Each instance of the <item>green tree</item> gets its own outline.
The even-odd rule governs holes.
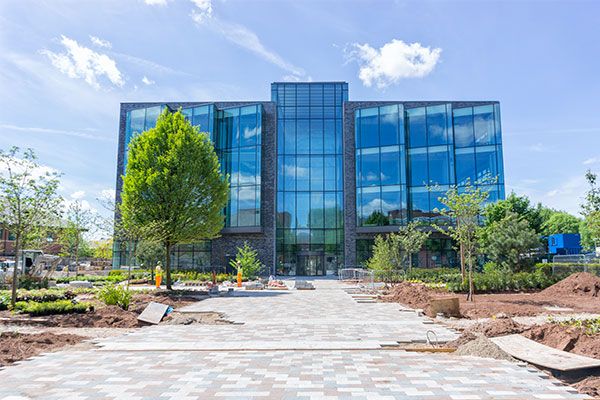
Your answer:
[[[580,219],[572,215],[562,212],[554,212],[547,221],[542,224],[542,234],[548,236],[556,234],[567,233],[579,233],[580,229],[579,229],[581,221]]]
[[[581,213],[585,218],[585,222],[587,227],[587,232],[589,232],[589,237],[588,241],[593,241],[594,238],[600,238],[600,189],[597,185],[597,175],[588,170],[585,176],[590,188],[586,194],[585,201],[581,205],[582,210]]]
[[[474,259],[477,253],[480,228],[479,220],[482,213],[483,207],[489,197],[489,190],[485,190],[480,187],[474,187],[468,181],[466,186],[459,188],[455,185],[445,192],[444,196],[437,199],[446,207],[440,210],[436,209],[434,211],[451,218],[453,225],[446,227],[433,226],[440,231],[448,235],[456,241],[459,245],[461,257],[461,270],[464,280],[466,263],[468,267],[469,292],[466,300],[473,300],[473,267]],[[497,179],[488,177],[480,184],[494,184]],[[429,188],[431,192],[439,192],[442,190],[437,186]]]
[[[520,271],[524,264],[524,259],[523,255],[532,249],[538,248],[541,244],[538,236],[525,219],[521,219],[514,213],[509,211],[506,216],[502,220],[494,222],[485,228],[487,235],[485,250],[486,255],[501,266],[514,272]]]
[[[76,275],[78,275],[78,264],[79,258],[91,253],[88,245],[83,235],[90,230],[94,222],[94,217],[90,210],[85,209],[82,202],[78,201],[74,201],[66,206],[66,211],[63,218],[64,222],[59,232],[58,240],[61,245],[60,255],[75,261],[76,269]]]
[[[230,260],[230,265],[237,269],[239,264],[241,271],[238,270],[238,272],[242,272],[242,274],[250,279],[254,279],[258,275],[260,274],[265,267],[260,261],[258,257],[257,251],[253,248],[245,240],[243,247],[238,247],[238,252],[235,259]]]
[[[375,210],[369,215],[365,221],[365,225],[370,226],[384,226],[389,225],[389,220],[381,211]]]
[[[138,263],[143,265],[145,269],[150,269],[151,273],[151,278],[154,282],[154,269],[159,261],[161,261],[165,256],[165,248],[163,244],[155,242],[147,241],[142,241],[137,245],[136,254],[136,259]]]
[[[419,252],[423,245],[431,234],[431,231],[427,232],[419,228],[419,225],[414,221],[412,221],[405,226],[401,226],[399,231],[400,241],[400,245],[403,251],[403,254],[408,254],[409,262],[409,272],[412,272],[412,258],[413,254]]]
[[[55,223],[60,214],[60,204],[62,199],[58,194],[59,176],[58,172],[50,172],[40,173],[41,167],[37,163],[33,149],[26,149],[21,155],[19,148],[13,147],[10,151],[0,151],[0,165],[4,166],[0,176],[0,189],[1,225],[8,227],[15,236],[15,264],[12,282],[11,306],[15,305],[17,292],[19,263],[18,254],[27,238],[38,236],[41,231],[46,232],[47,227]]]
[[[506,217],[508,211],[514,213],[519,217],[527,220],[530,227],[537,233],[542,233],[542,225],[554,212],[550,209],[543,207],[540,202],[536,206],[532,206],[527,196],[518,196],[513,192],[504,200],[500,200],[494,203],[487,205],[483,211],[483,214],[486,219],[486,223],[489,224],[499,221]]]
[[[375,238],[374,245],[372,249],[372,256],[367,262],[367,268],[373,270],[392,270],[395,264],[399,262],[395,255],[389,240],[385,235],[377,235]],[[397,236],[392,233],[391,235]]]
[[[171,289],[171,261],[169,256],[172,248],[179,244],[215,238],[223,227],[224,216],[221,212],[227,203],[229,195],[228,176],[224,177],[221,173],[218,159],[208,135],[192,125],[179,111],[173,114],[166,109],[159,118],[155,127],[137,136],[131,141],[123,185],[121,216],[124,225],[129,232],[139,233],[143,239],[162,243],[165,247],[167,289]]]

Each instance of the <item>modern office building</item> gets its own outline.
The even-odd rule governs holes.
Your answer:
[[[486,176],[498,177],[496,184],[485,187],[490,191],[490,202],[504,197],[504,181],[499,103],[494,101],[432,101],[422,102],[394,101],[348,101],[348,84],[343,82],[301,83],[280,82],[271,84],[271,101],[152,103],[121,103],[117,179],[117,202],[122,186],[122,175],[125,171],[128,142],[132,137],[154,126],[160,113],[165,107],[174,112],[180,108],[192,124],[211,135],[223,171],[230,175],[231,199],[225,210],[225,224],[220,237],[211,241],[179,246],[173,253],[173,265],[180,268],[227,265],[245,240],[257,249],[261,260],[271,272],[283,275],[322,275],[334,273],[339,266],[358,265],[368,259],[375,235],[395,231],[409,220],[418,220],[425,226],[433,222],[441,226],[448,222],[433,210],[441,207],[437,198],[452,185],[483,184]],[[430,238],[418,257],[419,265],[427,267],[454,265],[458,262],[450,239],[436,232]],[[124,264],[121,254],[116,250],[114,265]],[[430,192],[429,187],[438,184],[439,193]]]

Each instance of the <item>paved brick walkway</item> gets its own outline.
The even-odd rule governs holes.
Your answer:
[[[188,399],[233,398],[376,399],[412,398],[455,399],[513,398],[564,399],[586,398],[557,382],[524,366],[504,361],[439,354],[411,353],[382,347],[409,340],[423,341],[428,330],[433,330],[441,341],[456,337],[456,333],[422,318],[396,304],[358,303],[336,281],[316,281],[315,291],[261,292],[238,292],[235,296],[212,298],[185,308],[190,312],[215,311],[224,313],[235,325],[158,326],[141,329],[134,333],[111,340],[100,341],[97,350],[51,353],[26,361],[0,371],[1,393],[6,399],[28,398],[59,399]]]

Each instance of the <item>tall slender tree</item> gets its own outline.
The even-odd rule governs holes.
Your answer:
[[[180,111],[171,114],[166,108],[159,118],[155,127],[135,137],[130,143],[126,172],[123,178],[123,188],[121,214],[122,221],[131,233],[144,231],[141,238],[162,243],[165,247],[167,288],[171,290],[171,249],[178,244],[216,238],[224,223],[224,216],[221,212],[227,203],[229,196],[228,176],[222,176],[218,159],[208,135],[200,132],[197,127],[193,127]]]
[[[473,264],[478,246],[478,235],[480,228],[480,218],[484,204],[486,203],[489,197],[489,191],[482,188],[473,186],[468,181],[465,186],[460,188],[454,185],[447,190],[444,196],[437,199],[446,207],[440,210],[433,210],[445,216],[448,216],[453,221],[452,225],[445,227],[441,227],[434,225],[439,231],[448,235],[456,241],[459,245],[461,256],[461,270],[465,271],[465,262],[468,268],[469,292],[466,299],[473,301]],[[495,179],[487,177],[480,183],[484,185],[497,182]],[[431,187],[430,192],[440,192],[439,186]]]
[[[418,222],[412,221],[404,226],[400,226],[399,233],[400,239],[399,243],[402,248],[404,254],[407,254],[409,259],[409,272],[412,272],[412,258],[413,254],[419,251],[431,234],[431,231],[427,232],[420,228]]]
[[[12,281],[12,287],[11,306],[15,305],[17,295],[18,275],[20,260],[19,253],[23,244],[27,239],[55,224],[60,214],[60,206],[62,199],[58,193],[59,173],[41,167],[36,161],[37,157],[31,148],[21,152],[18,147],[14,147],[7,151],[0,150],[0,190],[1,224],[12,232],[15,237],[15,263]]]

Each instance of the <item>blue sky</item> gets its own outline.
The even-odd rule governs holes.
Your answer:
[[[35,148],[41,163],[64,173],[61,190],[66,198],[85,200],[91,208],[100,208],[94,199],[115,188],[119,102],[144,101],[270,100],[270,82],[283,80],[348,81],[350,100],[497,100],[501,102],[506,188],[549,206],[576,214],[586,188],[585,170],[600,171],[600,77],[600,54],[597,40],[600,35],[600,3],[596,1],[506,1],[397,1],[173,0],[35,1],[3,0],[0,9],[0,149],[15,145]]]

